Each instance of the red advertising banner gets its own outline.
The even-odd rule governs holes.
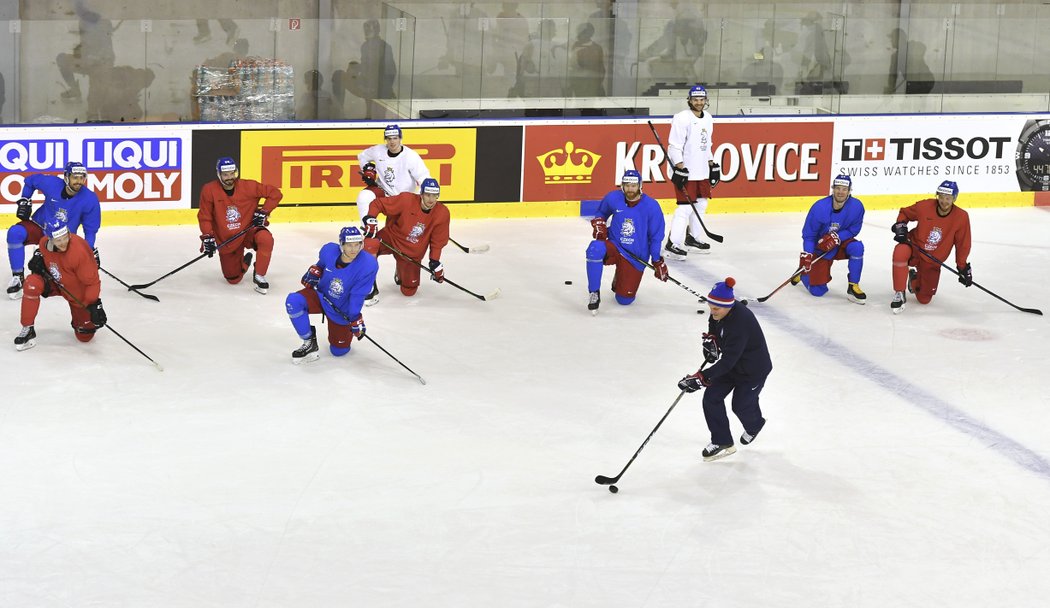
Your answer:
[[[646,125],[526,125],[522,197],[524,201],[578,200],[599,198],[616,185],[624,170],[635,168],[641,173],[647,193],[657,198],[674,198],[674,190],[668,179],[664,154]],[[824,196],[830,191],[834,122],[827,120],[774,123],[715,123],[715,155],[722,168],[722,182],[714,192],[714,198],[792,196]],[[667,143],[669,124],[655,125],[663,143]]]

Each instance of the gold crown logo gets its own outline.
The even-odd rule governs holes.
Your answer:
[[[591,151],[581,148],[576,148],[574,143],[570,141],[565,143],[564,148],[555,149],[536,157],[544,171],[544,184],[563,184],[567,183],[582,184],[591,184],[591,175],[601,156]]]

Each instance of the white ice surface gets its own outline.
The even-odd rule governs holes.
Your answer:
[[[600,315],[587,313],[584,253],[591,228],[580,219],[455,221],[452,235],[463,244],[492,244],[481,256],[446,249],[446,276],[481,294],[500,286],[501,298],[483,303],[449,286],[424,281],[416,298],[402,298],[392,282],[392,259],[380,260],[381,304],[365,311],[369,335],[428,381],[425,387],[367,341],[339,360],[325,350],[314,365],[292,366],[289,353],[299,345],[282,306],[321,245],[339,234],[336,224],[273,225],[277,245],[266,297],[222,281],[216,260],[204,260],[148,289],[162,301],[147,302],[104,276],[103,294],[112,327],[165,367],[162,373],[106,329],[89,345],[75,342],[63,302],[46,300],[37,321],[38,347],[15,353],[19,303],[0,301],[5,327],[0,348],[0,606],[210,607],[447,606],[1040,606],[1050,594],[1050,404],[1047,394],[1050,335],[1046,318],[1019,312],[975,288],[965,289],[945,271],[934,303],[890,314],[891,212],[869,212],[865,228],[867,306],[846,301],[845,262],[835,264],[830,294],[819,300],[791,286],[753,308],[763,325],[776,366],[761,397],[768,423],[757,442],[720,462],[702,463],[699,452],[709,440],[696,394],[684,398],[611,493],[592,479],[617,474],[677,396],[676,381],[700,363],[699,336],[708,319],[688,292],[646,276],[633,306],[615,305],[606,271]],[[708,215],[708,227],[726,236],[712,254],[670,264],[671,274],[699,292],[729,274],[738,280],[737,296],[764,296],[795,268],[802,214]],[[1050,212],[1033,209],[972,210],[974,279],[1020,306],[1050,310]],[[112,228],[98,237],[105,268],[129,283],[148,282],[197,255],[193,227]]]

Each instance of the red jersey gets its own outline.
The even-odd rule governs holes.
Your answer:
[[[98,268],[90,246],[81,236],[70,234],[69,244],[65,252],[49,250],[47,246],[49,240],[46,236],[40,240],[39,245],[50,279],[59,282],[84,306],[91,304],[99,299],[101,286]],[[63,291],[55,286],[54,291],[58,292],[74,306],[81,307]]]
[[[250,179],[236,179],[233,194],[228,196],[217,178],[205,184],[201,191],[198,218],[201,233],[215,236],[217,241],[221,243],[250,225],[254,213],[259,206],[260,199],[265,199],[262,208],[268,215],[277,207],[283,196],[279,189]]]
[[[377,198],[370,204],[369,214],[376,217],[381,213],[386,215],[384,238],[388,243],[413,259],[422,260],[429,246],[429,255],[431,259],[440,260],[442,249],[448,244],[450,216],[447,207],[438,201],[428,214],[421,207],[421,195],[409,192],[405,192],[394,196]]]
[[[926,252],[940,260],[946,262],[953,246],[955,250],[957,268],[966,266],[971,246],[971,237],[968,213],[955,204],[947,216],[941,217],[937,210],[937,200],[932,198],[919,201],[912,205],[901,209],[896,222],[909,221],[917,221],[917,226],[909,232],[911,242],[923,248]]]

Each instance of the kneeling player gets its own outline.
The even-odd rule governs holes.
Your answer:
[[[343,356],[349,352],[353,336],[364,339],[365,327],[361,310],[365,297],[373,286],[378,268],[376,258],[370,253],[363,251],[364,235],[361,229],[353,225],[340,230],[339,244],[329,243],[321,247],[318,262],[310,267],[301,280],[304,288],[287,296],[286,308],[292,324],[304,344],[292,353],[292,361],[296,364],[319,359],[315,327],[310,325],[309,314],[324,314],[327,319],[330,351],[334,356]]]
[[[645,266],[631,257],[630,253],[642,260],[652,260],[656,277],[662,281],[667,281],[668,271],[660,251],[665,226],[662,209],[654,199],[642,193],[641,176],[637,170],[626,170],[621,181],[621,188],[609,192],[599,204],[596,217],[592,221],[593,238],[586,251],[589,299],[588,308],[596,315],[600,304],[600,288],[604,265],[616,265],[612,286],[618,304],[629,305],[634,301]]]

